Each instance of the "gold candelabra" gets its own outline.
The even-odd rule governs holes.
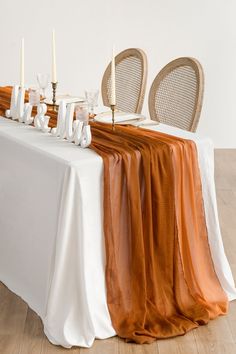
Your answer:
[[[52,82],[52,87],[53,95],[52,99],[53,105],[53,111],[54,111],[58,110],[56,108],[56,91],[58,82]]]
[[[115,105],[111,105],[112,117],[112,129],[115,130],[115,108],[116,106]]]

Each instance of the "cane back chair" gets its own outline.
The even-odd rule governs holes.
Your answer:
[[[157,75],[152,84],[149,94],[149,111],[151,119],[169,125],[190,131],[195,132],[197,128],[200,116],[202,105],[204,86],[204,74],[201,64],[196,59],[188,57],[183,57],[174,60],[167,64]]]
[[[137,113],[141,113],[142,108],[143,104],[146,87],[147,75],[147,60],[146,55],[141,49],[133,48],[124,50],[115,57],[116,86],[116,97],[117,109],[126,112]],[[102,81],[102,93],[103,103],[105,106],[109,106],[109,102],[111,91],[111,62],[106,69]]]

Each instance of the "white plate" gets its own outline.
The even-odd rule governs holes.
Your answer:
[[[66,95],[58,95],[56,99],[56,105],[59,105],[62,100],[66,101],[64,102],[67,103],[75,103],[84,102],[85,100],[85,98],[81,97]],[[44,103],[51,105],[53,104],[52,99],[46,98],[44,101]]]

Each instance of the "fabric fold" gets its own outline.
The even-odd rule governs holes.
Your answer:
[[[165,338],[183,334],[199,325],[206,324],[209,320],[227,312],[228,301],[215,272],[209,248],[202,197],[201,182],[198,165],[196,148],[193,141],[178,138],[161,133],[129,127],[116,126],[114,131],[111,126],[94,123],[92,127],[93,142],[92,149],[102,156],[104,163],[104,227],[106,251],[106,274],[107,300],[113,326],[120,337],[139,343],[148,343],[158,338]]]

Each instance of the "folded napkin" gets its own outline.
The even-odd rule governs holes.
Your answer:
[[[141,121],[136,121],[132,123],[133,126],[142,127],[146,127],[158,125],[161,124],[157,121],[154,121],[150,119],[146,119]]]
[[[59,105],[62,100],[65,101],[66,104],[71,103],[75,103],[84,102],[85,100],[85,98],[76,96],[64,95],[57,95],[56,104],[57,105]],[[46,99],[45,98],[44,103],[49,104],[53,104],[52,99]]]
[[[115,114],[115,124],[125,124],[133,122],[141,121],[145,120],[145,116],[140,114],[130,113],[128,113],[120,111],[116,111]],[[112,115],[111,111],[107,111],[107,112],[100,113],[96,115],[95,120],[99,122],[106,123],[112,123]]]

